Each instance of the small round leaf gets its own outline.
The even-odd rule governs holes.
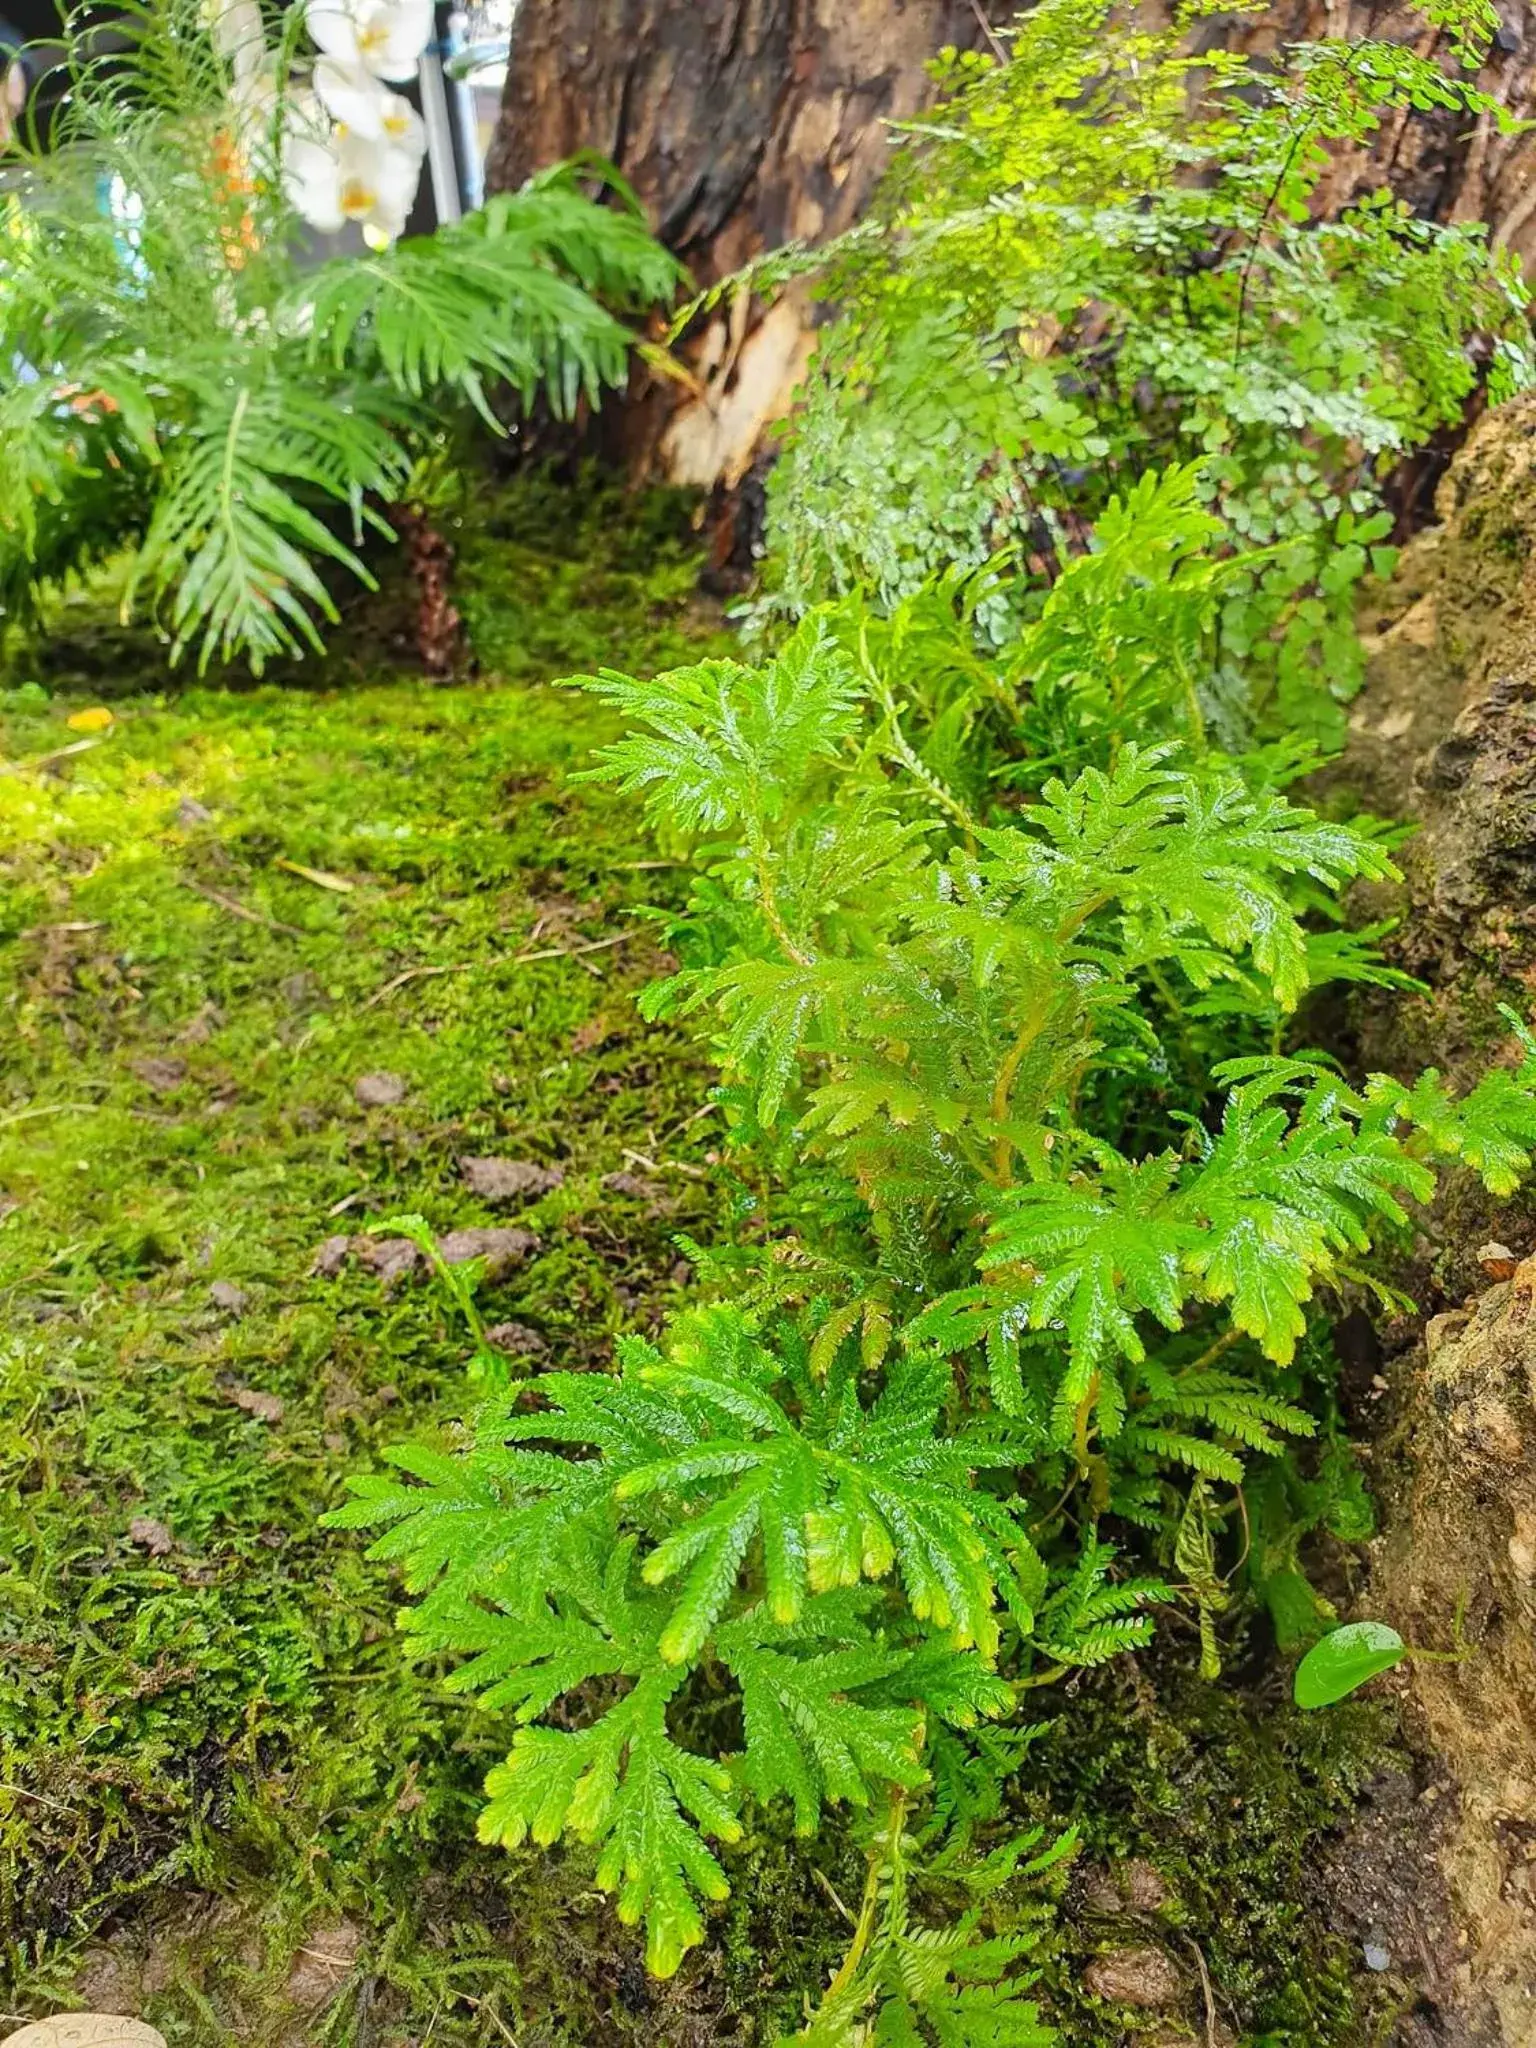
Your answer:
[[[1407,1653],[1406,1645],[1396,1631],[1381,1622],[1365,1621],[1343,1625],[1318,1641],[1301,1661],[1295,1672],[1294,1699],[1302,1709],[1318,1709],[1340,1700],[1373,1677],[1397,1665]]]

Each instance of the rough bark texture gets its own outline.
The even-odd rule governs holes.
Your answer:
[[[1430,1321],[1387,1329],[1382,1366],[1388,1390],[1374,1470],[1386,1513],[1363,1610],[1388,1618],[1413,1644],[1448,1648],[1459,1607],[1472,1653],[1460,1662],[1412,1662],[1399,1672],[1405,1729],[1420,1758],[1419,1798],[1389,1817],[1372,1815],[1340,1856],[1334,1893],[1363,1939],[1380,1941],[1416,1992],[1392,2037],[1415,2048],[1531,2048],[1536,2040],[1536,1261],[1536,1216],[1528,1198],[1500,1205],[1460,1188],[1437,1207],[1410,1282]],[[1357,795],[1422,827],[1405,852],[1396,957],[1433,985],[1429,1002],[1374,997],[1360,1016],[1363,1062],[1407,1072],[1427,1062],[1464,1075],[1516,1052],[1499,1002],[1529,1016],[1536,987],[1536,397],[1525,397],[1480,422],[1438,491],[1441,524],[1417,539],[1376,608],[1369,680],[1356,708],[1348,770]]]
[[[1399,962],[1433,986],[1432,1006],[1374,998],[1365,1021],[1373,1050],[1400,1066],[1427,1059],[1455,1068],[1482,1061],[1504,1032],[1497,1008],[1502,1001],[1527,1009],[1536,990],[1536,393],[1479,422],[1437,491],[1439,524],[1416,538],[1367,616],[1368,681],[1354,709],[1347,771],[1359,794],[1376,810],[1417,819],[1420,829],[1405,851],[1404,923],[1394,943]]]
[[[868,199],[887,155],[884,122],[916,113],[929,94],[926,64],[944,45],[973,46],[986,35],[984,10],[975,0],[523,0],[517,20],[506,91],[487,170],[488,190],[509,190],[542,166],[586,147],[614,160],[638,192],[661,238],[682,258],[700,287],[717,281],[760,253],[794,239],[820,241],[854,224]],[[784,410],[809,353],[810,327],[804,302],[792,292],[760,319],[743,306],[708,319],[689,347],[702,389],[679,406],[669,389],[626,409],[625,453],[640,467],[657,456],[673,481],[704,486],[741,480],[768,424]]]

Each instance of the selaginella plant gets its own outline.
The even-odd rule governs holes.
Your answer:
[[[350,0],[307,10],[322,51],[313,91],[297,52],[298,9],[270,40],[252,0],[151,0],[118,13],[127,46],[104,48],[94,16],[68,22],[69,81],[43,148],[15,141],[0,159],[0,625],[32,615],[41,592],[107,555],[128,557],[125,605],[145,604],[177,654],[263,663],[320,644],[320,620],[335,619],[337,575],[373,582],[361,545],[408,492],[415,462],[443,441],[445,421],[472,408],[495,426],[486,390],[502,386],[565,415],[625,377],[633,338],[621,315],[671,297],[679,274],[621,188],[596,205],[572,170],[558,169],[435,234],[397,241],[421,166],[420,120],[387,82],[411,70],[431,15],[413,0]],[[368,251],[316,264],[304,251],[304,220],[332,229],[355,221],[371,239]]]
[[[1031,659],[1071,699],[1061,648],[1097,617],[1071,751],[1020,800],[970,805],[934,767],[966,713],[1029,696],[1028,674],[983,677],[955,596],[881,620],[850,604],[812,614],[764,665],[714,659],[646,682],[610,673],[594,684],[631,727],[596,768],[700,849],[695,897],[675,936],[687,964],[647,997],[651,1014],[709,1016],[739,1143],[785,1165],[750,1236],[721,1265],[733,1292],[680,1316],[661,1344],[626,1340],[617,1374],[552,1372],[491,1397],[459,1452],[400,1451],[400,1478],[359,1479],[339,1526],[388,1525],[376,1553],[406,1562],[413,1643],[461,1658],[451,1682],[519,1724],[508,1758],[489,1777],[486,1840],[587,1841],[625,1920],[645,1920],[651,1968],[668,1973],[704,1929],[700,1901],[722,1898],[745,1801],[784,1800],[804,1831],[829,1807],[951,1800],[979,1728],[1011,1720],[1043,1685],[1147,1641],[1158,1602],[1196,1610],[1211,1671],[1232,1568],[1220,1556],[1246,1471],[1317,1428],[1295,1360],[1314,1295],[1370,1281],[1369,1252],[1456,1161],[1509,1188],[1536,1141],[1536,1044],[1457,1100],[1432,1074],[1410,1088],[1379,1074],[1360,1084],[1279,1040],[1305,992],[1336,974],[1375,973],[1369,940],[1315,924],[1309,907],[1393,866],[1379,826],[1322,818],[1274,788],[1275,760],[1243,771],[1192,732],[1176,665],[1154,690],[1144,653],[1162,501],[1145,494],[1148,576],[1110,606],[1091,557],[1064,577]],[[1117,676],[1139,690],[1144,744],[1103,718]],[[1203,604],[1204,570],[1181,556],[1191,601]]]

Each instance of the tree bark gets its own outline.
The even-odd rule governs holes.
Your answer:
[[[945,46],[976,47],[990,34],[980,0],[523,0],[516,21],[504,99],[487,166],[487,190],[515,189],[533,170],[587,148],[612,160],[636,189],[658,234],[704,288],[787,240],[823,241],[855,224],[880,174],[888,151],[884,123],[914,115],[929,96],[928,62]],[[804,295],[791,291],[763,316],[740,303],[702,321],[686,350],[699,390],[684,398],[651,382],[623,412],[624,453],[633,465],[694,486],[736,485],[749,469],[768,425],[785,411],[810,351],[811,319]]]

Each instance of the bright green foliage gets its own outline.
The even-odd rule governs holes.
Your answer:
[[[1088,1407],[1107,1438],[1155,1391],[1122,1378],[1147,1360],[1149,1323],[1177,1333],[1200,1304],[1213,1304],[1277,1366],[1291,1360],[1315,1290],[1353,1277],[1374,1236],[1433,1191],[1432,1159],[1464,1161],[1505,1192],[1526,1163],[1536,1124],[1536,1064],[1492,1071],[1458,1104],[1432,1074],[1410,1089],[1378,1076],[1360,1093],[1319,1063],[1262,1054],[1208,1063],[1191,1101],[1203,1120],[1139,1157],[1094,1129],[1096,1098],[1127,1112],[1152,1082],[1161,1094],[1172,1048],[1158,1042],[1179,1012],[1199,1010],[1232,1028],[1221,994],[1262,990],[1266,1014],[1279,1020],[1332,968],[1371,973],[1370,952],[1318,946],[1302,921],[1311,896],[1335,896],[1351,878],[1394,873],[1378,830],[1331,822],[1247,781],[1232,763],[1122,743],[1110,767],[1050,778],[1010,825],[979,823],[943,791],[901,736],[902,708],[852,666],[832,615],[814,614],[763,670],[718,663],[645,683],[608,674],[595,684],[638,728],[604,753],[601,774],[645,795],[654,816],[735,830],[731,850],[712,860],[691,940],[713,963],[686,968],[651,999],[662,1012],[718,1011],[720,1058],[748,1084],[761,1126],[786,1113],[905,1240],[914,1226],[950,1237],[980,1208],[986,1230],[973,1256],[981,1277],[923,1307],[910,1334],[948,1349],[985,1348],[993,1398],[1009,1413],[1033,1413],[1020,1347],[1066,1348],[1050,1400],[1055,1440],[1072,1444]],[[1239,1476],[1232,1455],[1143,1420],[1136,1441],[1213,1478]],[[1268,1451],[1294,1408],[1223,1410],[1212,1385],[1212,1423]],[[1143,662],[1141,583],[1127,597],[1131,664]],[[799,757],[773,707],[797,690]],[[1077,743],[1090,750],[1103,729],[1089,695]],[[1100,658],[1120,674],[1119,648],[1103,633]]]
[[[1151,482],[1117,512],[1106,554],[1076,562],[1006,674],[973,653],[967,583],[944,582],[874,619],[851,602],[812,613],[761,666],[716,658],[644,681],[608,671],[591,684],[628,722],[592,772],[640,801],[673,843],[701,845],[694,896],[674,935],[687,964],[648,996],[651,1014],[711,1016],[737,1157],[769,1161],[788,1191],[760,1196],[771,1243],[703,1261],[740,1299],[678,1319],[664,1347],[628,1341],[619,1375],[546,1373],[535,1405],[491,1403],[464,1454],[399,1453],[405,1481],[361,1480],[339,1526],[388,1525],[375,1554],[406,1559],[415,1642],[464,1657],[453,1679],[525,1724],[489,1785],[488,1839],[586,1840],[624,1918],[645,1918],[652,1967],[671,1972],[722,1891],[745,1797],[787,1800],[800,1830],[894,1789],[956,1815],[985,1815],[987,1773],[1007,1767],[985,1727],[1038,1687],[1146,1644],[1156,1604],[1189,1602],[1213,1677],[1237,1565],[1224,1562],[1236,1490],[1253,1481],[1264,1519],[1250,1582],[1309,1634],[1319,1617],[1285,1528],[1286,1446],[1319,1428],[1297,1353],[1313,1298],[1369,1278],[1371,1248],[1433,1191],[1435,1162],[1468,1162],[1502,1186],[1536,1141],[1536,1052],[1454,1101],[1437,1079],[1352,1087],[1325,1061],[1275,1049],[1302,996],[1328,976],[1387,978],[1368,937],[1325,924],[1349,881],[1395,874],[1380,826],[1329,820],[1280,793],[1296,750],[1241,764],[1211,751],[1158,651],[1210,602],[1187,476]],[[890,2039],[971,2040],[993,1996],[944,1965],[918,2020],[879,2008]],[[721,1694],[739,1701],[740,1757],[688,1735]],[[1042,696],[1052,704],[1056,774],[1024,752]],[[1100,1521],[1142,1532],[1156,1570],[1139,1569]],[[966,757],[988,771],[961,796],[941,771]],[[1006,800],[1010,723],[1027,801]],[[1177,735],[1143,745],[1121,722]]]
[[[908,762],[898,716],[862,685],[826,616],[814,615],[763,670],[717,662],[645,683],[608,674],[595,684],[640,730],[603,752],[603,774],[645,795],[656,818],[733,830],[739,846],[713,866],[708,904],[731,956],[684,972],[655,993],[653,1009],[686,1014],[708,1003],[722,1015],[724,1059],[751,1079],[758,1119],[770,1125],[792,1091],[805,1124],[879,1207],[956,1182],[970,1201],[977,1179],[1007,1187],[1021,1159],[1035,1177],[1073,1125],[1072,1101],[1090,1073],[1142,1056],[1133,1008],[1154,976],[1199,996],[1226,982],[1263,985],[1276,1012],[1292,1010],[1314,972],[1307,937],[1289,897],[1298,876],[1333,894],[1350,877],[1393,872],[1379,838],[1250,788],[1232,767],[1125,744],[1111,769],[1052,778],[1010,826],[976,824],[923,772],[891,780]],[[796,690],[803,749],[794,755],[773,707]]]
[[[723,1898],[726,1878],[705,1841],[736,1842],[741,1787],[761,1799],[788,1798],[799,1830],[813,1832],[826,1805],[866,1806],[881,1786],[920,1787],[926,1711],[962,1730],[1010,1710],[1013,1692],[995,1673],[1004,1627],[1027,1633],[1045,1573],[1016,1510],[977,1479],[1018,1465],[1024,1452],[1004,1437],[944,1434],[938,1424],[953,1391],[949,1368],[922,1353],[895,1359],[872,1399],[852,1346],[836,1349],[823,1376],[788,1331],[776,1349],[737,1310],[716,1306],[680,1319],[665,1351],[628,1339],[621,1374],[553,1373],[540,1379],[538,1409],[492,1403],[477,1420],[475,1449],[457,1459],[410,1448],[393,1455],[406,1480],[360,1478],[333,1526],[388,1526],[373,1555],[405,1560],[408,1585],[426,1596],[407,1621],[420,1650],[470,1653],[451,1681],[525,1724],[488,1784],[483,1839],[550,1843],[568,1832],[599,1847],[598,1876],[626,1920],[646,1920],[650,1966],[667,1976],[703,1931],[695,1896]],[[673,1738],[667,1714],[697,1675],[738,1689],[746,1745],[737,1776]],[[1052,1651],[1095,1662],[1106,1597],[1091,1590],[1052,1619]],[[576,1693],[607,1703],[580,1727],[535,1725]],[[1116,1613],[1127,1613],[1166,1588],[1118,1587]]]
[[[1033,1693],[1147,1644],[1159,1605],[1191,1612],[1204,1676],[1220,1675],[1224,1616],[1252,1592],[1296,1648],[1329,1616],[1301,1570],[1306,1530],[1359,1536],[1368,1516],[1334,1407],[1314,1302],[1382,1283],[1373,1266],[1450,1164],[1508,1190],[1536,1150],[1536,1046],[1455,1099],[1438,1078],[1351,1082],[1297,1033],[1302,1003],[1330,981],[1413,989],[1345,915],[1350,884],[1397,879],[1384,825],[1327,816],[1291,799],[1352,680],[1348,598],[1384,533],[1372,466],[1457,410],[1471,383],[1461,341],[1485,317],[1518,376],[1520,287],[1468,231],[1428,231],[1385,204],[1310,222],[1326,142],[1359,141],[1401,100],[1487,109],[1407,52],[1320,44],[1272,80],[1114,24],[1098,0],[1046,0],[1016,27],[1014,63],[963,69],[943,119],[913,132],[877,222],[843,244],[834,275],[846,302],[778,480],[777,582],[759,618],[799,617],[765,658],[586,679],[627,728],[590,773],[635,800],[696,878],[667,935],[682,965],[645,1000],[650,1017],[700,1020],[722,1074],[724,1243],[685,1242],[713,1304],[675,1319],[661,1345],[627,1342],[616,1374],[553,1372],[487,1406],[456,1453],[399,1452],[403,1480],[361,1480],[338,1526],[384,1526],[374,1554],[406,1560],[412,1639],[521,1726],[489,1783],[488,1839],[584,1842],[663,1975],[701,1935],[756,1803],[782,1802],[804,1833],[830,1808],[887,1813],[849,1951],[804,2041],[1031,2048],[1048,2037],[1014,1967],[1026,1944],[974,1906],[920,1929],[908,1913],[907,1811],[967,1855],[1004,1830],[1034,1735]]]
[[[886,607],[953,563],[977,567],[1004,546],[1030,571],[978,621],[1000,645],[1034,611],[1109,499],[1148,471],[1192,462],[1228,561],[1212,581],[1213,625],[1187,675],[1207,717],[1230,737],[1258,730],[1338,734],[1337,706],[1361,675],[1351,609],[1361,574],[1390,560],[1378,484],[1387,464],[1458,415],[1476,374],[1467,344],[1476,335],[1491,344],[1495,397],[1531,380],[1525,289],[1508,255],[1490,250],[1481,224],[1432,225],[1381,193],[1328,217],[1318,190],[1336,151],[1366,144],[1399,108],[1442,108],[1507,126],[1498,103],[1403,45],[1333,39],[1247,60],[1210,49],[1192,5],[1159,30],[1103,0],[1044,0],[1005,30],[1007,61],[975,54],[950,60],[940,109],[905,128],[873,218],[816,263],[840,315],[827,330],[770,487],[770,615],[860,587]],[[759,282],[770,291],[791,266],[779,256]],[[1458,37],[1486,40],[1486,26],[1463,20]]]
[[[1397,1631],[1374,1620],[1345,1624],[1322,1637],[1298,1664],[1293,1682],[1296,1705],[1311,1710],[1336,1703],[1370,1680],[1400,1663],[1410,1653]]]
[[[176,655],[264,662],[320,645],[319,620],[336,618],[335,569],[373,585],[362,548],[367,531],[389,535],[381,509],[407,495],[416,457],[442,435],[445,408],[472,406],[490,420],[486,384],[508,383],[526,405],[541,395],[560,416],[624,379],[632,337],[618,313],[669,298],[679,275],[621,189],[599,207],[578,190],[576,168],[555,169],[450,228],[377,254],[305,267],[278,160],[282,107],[265,130],[240,121],[196,0],[149,0],[131,11],[131,51],[105,54],[84,16],[71,30],[71,88],[46,152],[22,155],[0,204],[0,623],[30,617],[40,592],[101,557],[129,548],[136,558],[127,602],[142,594]],[[106,191],[142,202],[131,223],[104,210]]]
[[[1236,1490],[1254,1485],[1259,1547],[1247,1580],[1304,1640],[1322,1612],[1300,1573],[1286,1490],[1308,1486],[1285,1447],[1318,1431],[1314,1381],[1297,1361],[1314,1297],[1370,1280],[1372,1248],[1434,1190],[1436,1162],[1469,1163],[1503,1186],[1536,1143],[1536,1052],[1454,1101],[1439,1081],[1347,1083],[1325,1060],[1279,1049],[1298,1002],[1328,976],[1389,978],[1366,935],[1339,926],[1345,886],[1395,874],[1380,826],[1325,818],[1281,793],[1305,754],[1279,748],[1245,764],[1209,750],[1176,671],[1156,658],[1211,601],[1187,475],[1153,481],[1117,510],[1105,554],[1076,562],[1006,670],[975,654],[971,582],[948,579],[875,618],[851,601],[815,612],[760,666],[716,658],[643,680],[608,671],[591,684],[627,721],[592,773],[639,800],[672,845],[699,847],[695,891],[672,936],[686,963],[647,997],[650,1013],[710,1018],[735,1157],[767,1185],[749,1241],[695,1257],[737,1300],[679,1317],[662,1347],[627,1341],[620,1374],[545,1373],[533,1404],[504,1396],[484,1409],[462,1453],[399,1452],[403,1480],[361,1480],[338,1526],[387,1525],[374,1554],[406,1560],[414,1642],[462,1658],[453,1681],[524,1724],[489,1784],[488,1840],[587,1841],[624,1918],[645,1920],[652,1967],[670,1973],[722,1893],[746,1799],[787,1802],[799,1830],[894,1791],[985,1827],[989,1776],[1009,1769],[1005,1720],[1033,1690],[1146,1644],[1157,1604],[1185,1601],[1199,1618],[1202,1669],[1219,1673]],[[877,2006],[890,2040],[985,2040],[994,1998],[956,1965],[933,1979],[931,2004]],[[1052,755],[1029,753],[1042,698],[1051,705]],[[739,1756],[714,1731],[728,1699]],[[984,770],[952,786],[950,762]]]

